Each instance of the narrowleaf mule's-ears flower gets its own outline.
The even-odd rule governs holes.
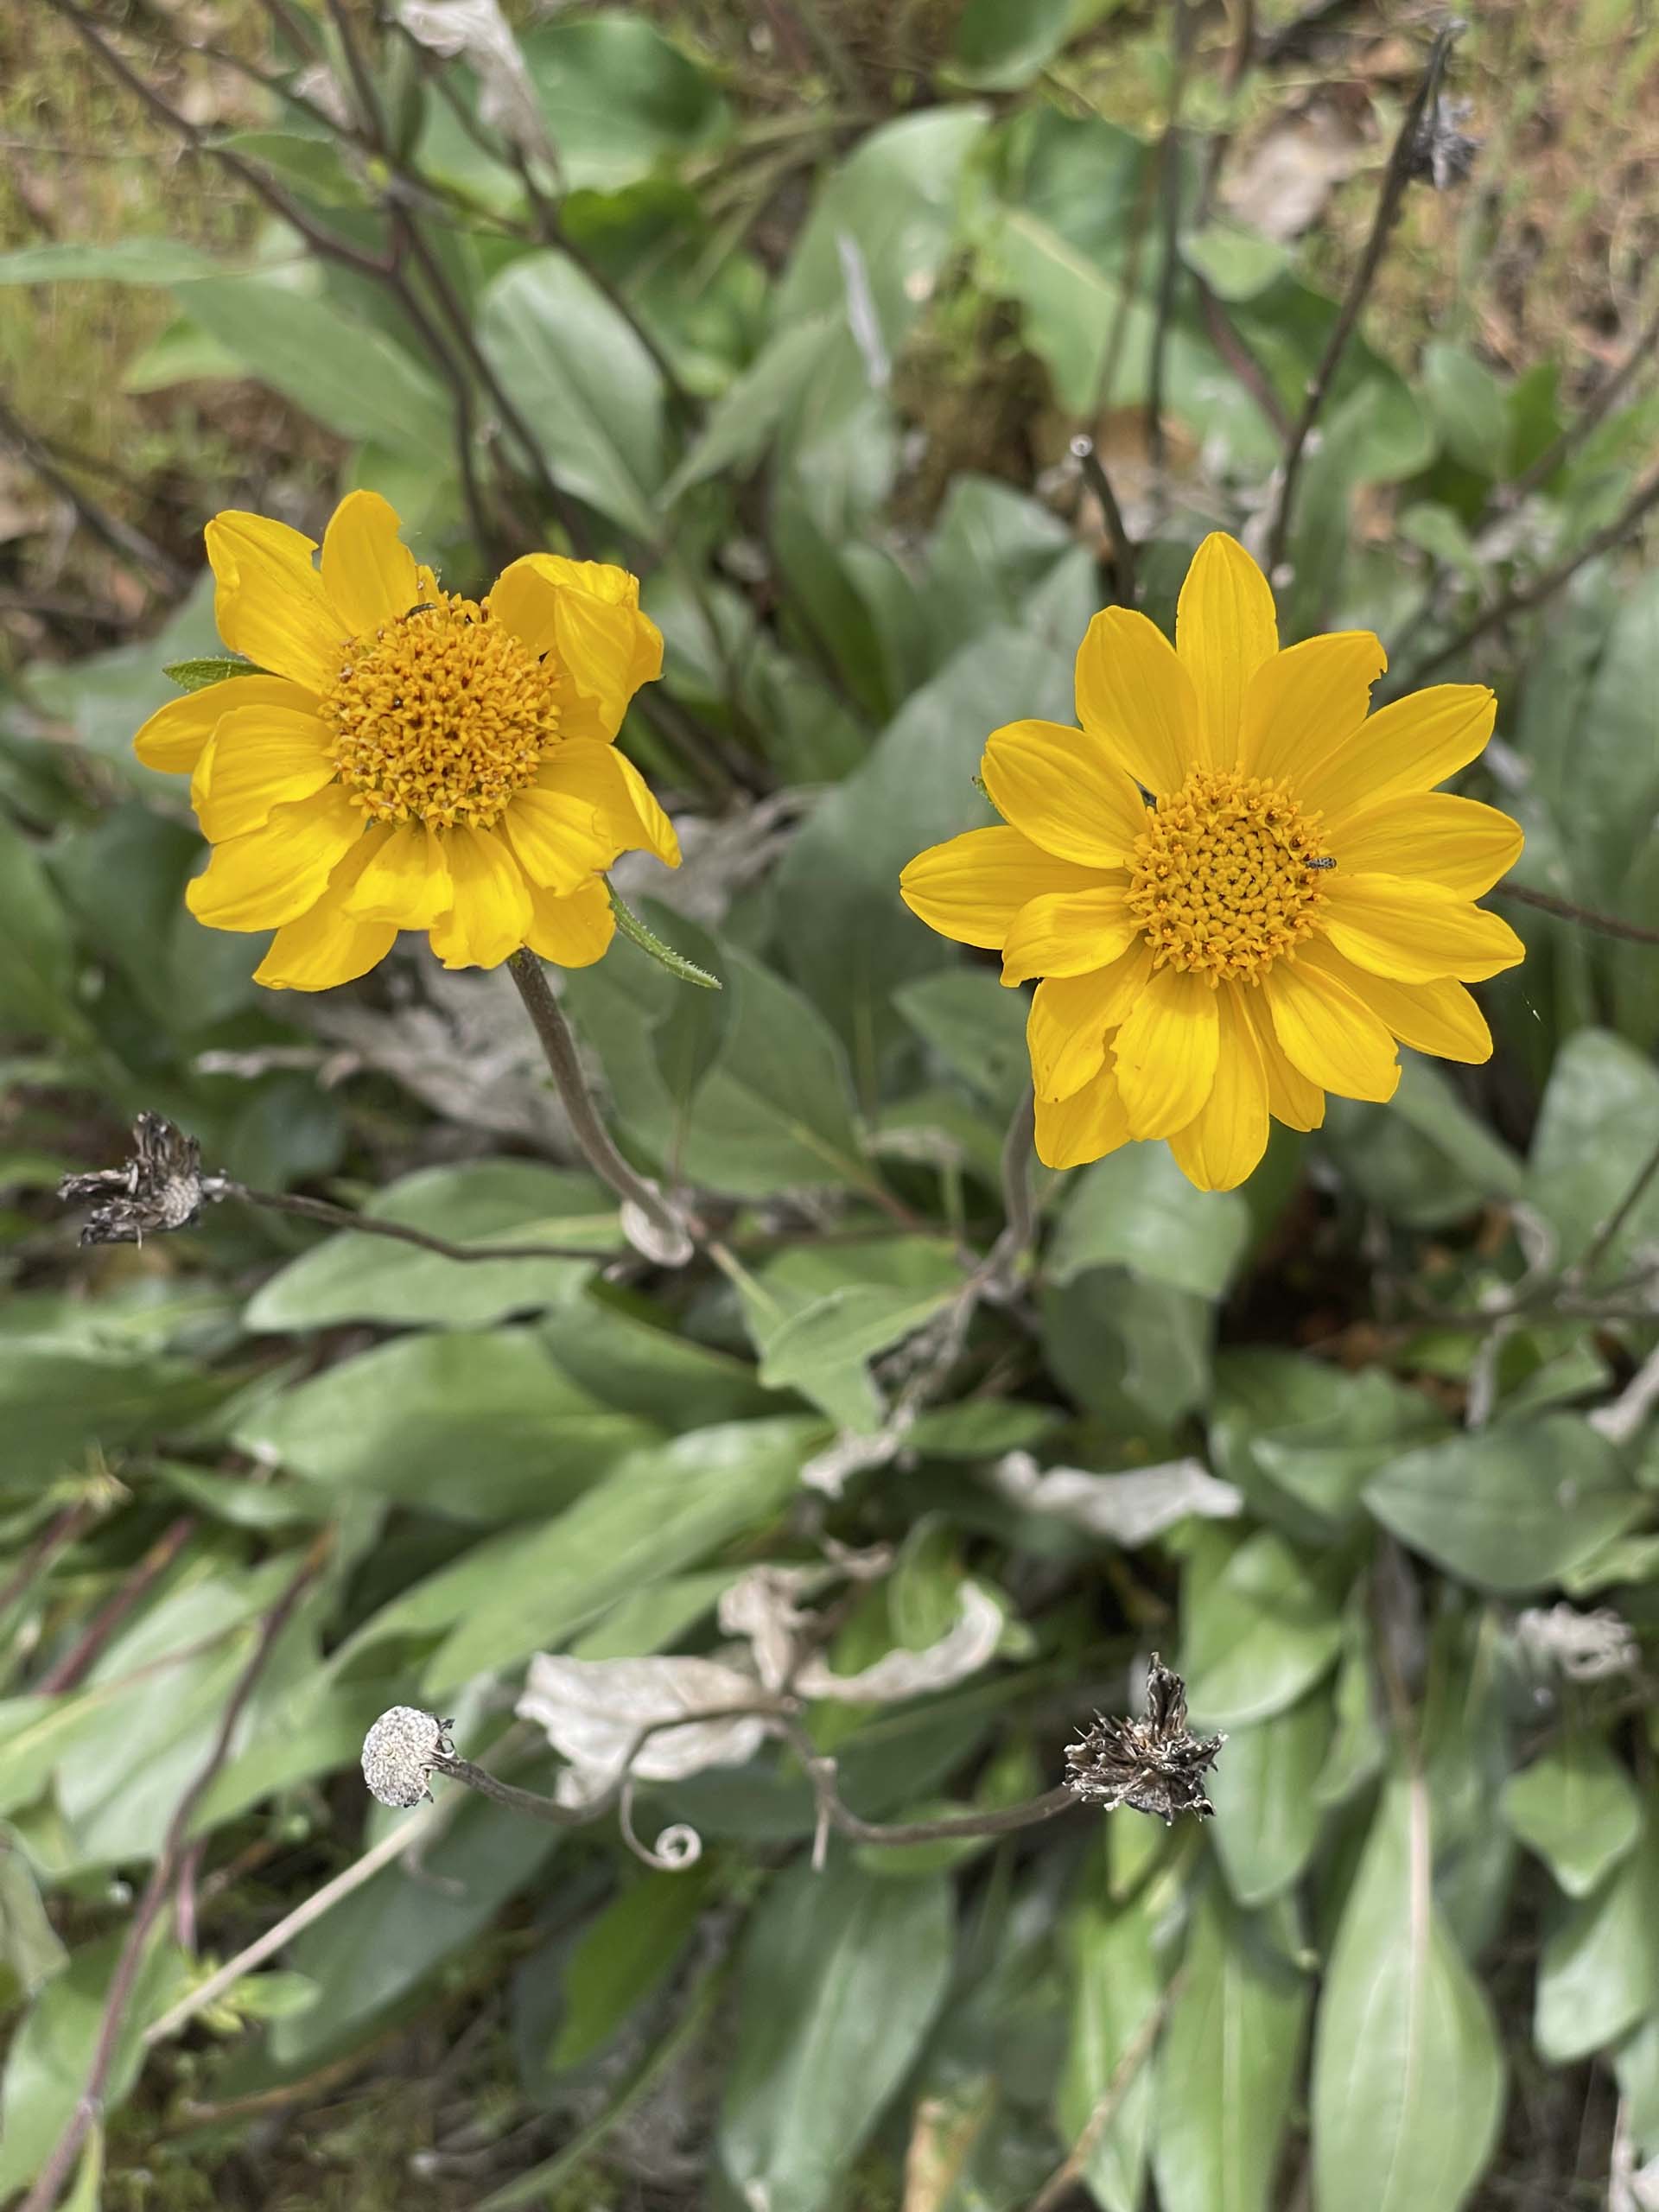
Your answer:
[[[1039,1158],[1059,1169],[1096,1160],[1133,1139],[1166,1139],[1182,1171],[1203,1189],[1235,1187],[1262,1159],[1271,1116],[1300,1131],[1321,1124],[1325,1094],[1386,1101],[1400,1079],[1395,1042],[1452,1060],[1483,1062],[1492,1049],[1484,1020],[1465,987],[1520,962],[1524,947],[1503,919],[1475,906],[1520,854],[1521,831],[1500,811],[1433,788],[1479,754],[1491,732],[1496,702],[1484,686],[1445,685],[1399,699],[1367,718],[1370,690],[1386,660],[1370,632],[1338,632],[1279,650],[1271,589],[1241,545],[1215,533],[1197,552],[1179,596],[1174,648],[1146,616],[1114,607],[1094,618],[1076,662],[1077,728],[1024,720],[994,733],[982,759],[982,784],[1007,826],[973,830],[921,854],[903,873],[901,892],[914,912],[944,936],[1001,951],[1006,985],[1040,977],[1027,1020]]]
[[[213,855],[187,894],[199,920],[226,931],[276,931],[256,979],[271,987],[319,990],[359,976],[385,956],[398,930],[424,931],[446,966],[495,966],[523,945],[568,968],[592,963],[607,950],[615,924],[603,873],[624,849],[649,849],[671,867],[680,858],[672,827],[614,739],[632,696],[661,672],[662,638],[639,607],[636,579],[618,568],[536,553],[512,563],[480,603],[445,592],[399,541],[397,516],[378,494],[359,490],[340,503],[320,548],[296,529],[247,512],[223,512],[206,527],[221,639],[252,666],[163,706],[137,733],[138,757],[155,768],[191,773],[193,802]]]

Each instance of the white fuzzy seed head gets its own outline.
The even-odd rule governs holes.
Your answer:
[[[417,1708],[398,1706],[389,1709],[372,1724],[365,1738],[361,1763],[365,1781],[372,1796],[383,1804],[407,1810],[425,1797],[432,1759],[445,1746],[444,1725],[435,1715]]]

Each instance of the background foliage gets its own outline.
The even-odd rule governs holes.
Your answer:
[[[1024,1081],[1019,995],[896,897],[918,847],[988,818],[971,779],[984,736],[1019,715],[1071,719],[1071,653],[1110,586],[1101,518],[1067,442],[1097,440],[1166,625],[1188,555],[1211,527],[1261,543],[1286,423],[1326,340],[1433,26],[1409,8],[1319,10],[1293,21],[1096,0],[571,8],[515,16],[516,45],[485,8],[340,20],[296,1],[35,10],[0,31],[26,156],[0,209],[0,2192],[25,2190],[68,2118],[89,2063],[136,1890],[300,1560],[319,1561],[194,1816],[174,1904],[133,1984],[78,2206],[679,2204],[991,2212],[1083,2186],[1107,2212],[1653,2203],[1630,2178],[1659,2150],[1659,1888],[1648,1654],[1658,1573],[1659,580],[1620,542],[1575,564],[1640,494],[1659,404],[1645,380],[1656,34],[1624,1],[1485,10],[1453,61],[1445,134],[1477,134],[1474,175],[1418,184],[1308,451],[1280,594],[1286,637],[1374,627],[1402,689],[1418,665],[1491,681],[1499,740],[1471,779],[1525,823],[1520,883],[1625,918],[1635,938],[1511,908],[1526,966],[1484,990],[1498,1056],[1481,1071],[1412,1065],[1387,1108],[1335,1103],[1238,1193],[1192,1191],[1161,1146],[1043,1178],[1035,1270],[1016,1297],[965,1301],[1002,1220],[1000,1156]],[[501,977],[442,975],[423,955],[314,1002],[256,988],[248,941],[202,931],[183,906],[200,853],[179,793],[129,751],[165,664],[214,648],[199,529],[222,505],[255,504],[316,530],[340,487],[385,492],[452,586],[529,544],[566,543],[628,563],[668,636],[624,741],[673,803],[687,865],[627,878],[654,927],[726,981],[717,999],[623,945],[563,983],[640,1164],[715,1194],[728,1265],[459,1264],[232,1205],[143,1249],[79,1253],[52,1186],[118,1157],[139,1108],[245,1184],[360,1205],[467,1243],[506,1235],[615,1250]],[[832,1598],[838,1673],[935,1645],[966,1577],[1002,1614],[990,1664],[933,1695],[810,1707],[849,1802],[874,1818],[1046,1788],[1096,1707],[1121,1712],[1153,1647],[1185,1675],[1197,1722],[1230,1733],[1204,1829],[1081,1813],[1004,1842],[906,1852],[836,1845],[815,1872],[810,1791],[788,1754],[652,1789],[637,1815],[692,1821],[709,1847],[694,1872],[645,1872],[607,1824],[563,1838],[473,1798],[185,2028],[143,2035],[202,1979],[405,1817],[370,1804],[354,1770],[366,1723],[420,1701],[480,1758],[507,1728],[527,1661],[711,1653],[715,1605],[754,1565],[890,1546],[891,1572]],[[497,1748],[531,1783],[554,1771],[524,1725]]]

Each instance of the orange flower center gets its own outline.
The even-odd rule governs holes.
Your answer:
[[[1194,769],[1179,791],[1158,800],[1134,847],[1128,903],[1154,951],[1156,964],[1205,974],[1212,981],[1255,981],[1312,930],[1325,896],[1318,833],[1322,817],[1299,810],[1282,782],[1268,784],[1230,772]]]
[[[515,794],[530,785],[558,733],[559,712],[552,690],[555,670],[476,602],[441,591],[435,601],[352,642],[337,680],[321,697],[321,712],[333,732],[335,763],[353,799],[373,820],[490,828]]]

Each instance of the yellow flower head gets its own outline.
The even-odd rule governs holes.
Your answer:
[[[603,874],[624,849],[648,849],[671,867],[680,860],[673,827],[613,740],[634,691],[661,673],[662,638],[639,607],[637,580],[617,568],[537,553],[512,563],[480,603],[446,593],[400,543],[397,514],[378,494],[359,490],[340,503],[321,546],[289,525],[243,512],[222,512],[206,529],[221,638],[263,672],[233,677],[168,702],[143,725],[134,745],[149,766],[191,774],[193,804],[213,854],[186,895],[198,919],[226,931],[276,931],[256,980],[272,988],[321,989],[359,976],[385,957],[399,929],[424,931],[447,967],[496,966],[523,944],[563,966],[587,965],[603,955],[615,925]]]
[[[1304,1131],[1322,1122],[1325,1093],[1386,1101],[1400,1078],[1395,1041],[1452,1060],[1484,1061],[1491,1038],[1465,985],[1519,963],[1525,949],[1504,921],[1472,904],[1513,864],[1523,842],[1517,825],[1494,809],[1433,788],[1480,753],[1492,729],[1496,702],[1484,686],[1440,685],[1368,714],[1370,691],[1386,660],[1372,633],[1338,632],[1280,650],[1271,589],[1243,548],[1218,532],[1198,548],[1179,596],[1174,648],[1144,615],[1114,607],[1094,618],[1076,662],[1077,728],[1027,720],[994,733],[982,759],[983,785],[1007,826],[974,830],[923,853],[903,872],[903,898],[937,931],[1003,954],[1005,984],[1040,977],[1028,1019],[1039,1157],[1058,1169],[1098,1159],[1132,1139],[1166,1139],[1182,1171],[1202,1189],[1230,1189],[1248,1177],[1265,1150],[1270,1116]]]

